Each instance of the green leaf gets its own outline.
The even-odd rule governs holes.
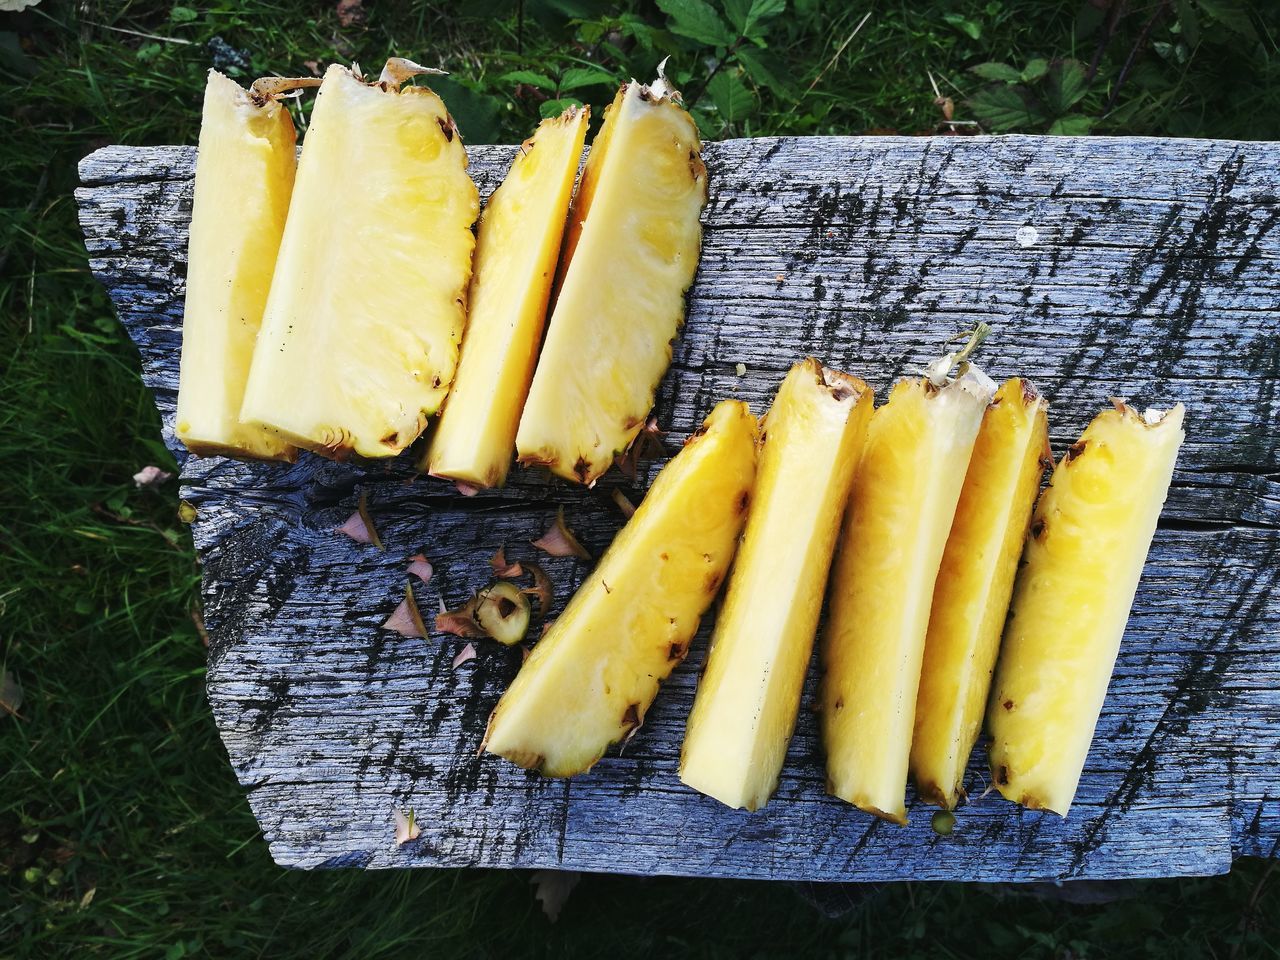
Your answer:
[[[1177,25],[1181,35],[1188,45],[1193,48],[1198,45],[1200,37],[1199,21],[1194,8],[1189,0],[1175,0],[1175,7],[1177,18]]]
[[[195,9],[184,6],[175,6],[171,9],[170,16],[171,23],[191,23],[198,19],[198,13]]]
[[[767,21],[783,13],[786,7],[786,0],[752,0],[745,24],[741,31],[743,35],[754,38],[759,36],[764,32],[757,29]]]
[[[544,101],[539,105],[540,115],[543,119],[558,116],[571,106],[582,106],[581,101],[573,98],[561,98],[559,99],[551,99]]]
[[[776,94],[785,98],[794,98],[796,92],[795,87],[787,75],[787,68],[779,59],[766,50],[757,48],[743,47],[736,52],[736,56],[753,82],[758,86],[767,88]]]
[[[1086,68],[1077,60],[1068,59],[1056,62],[1050,67],[1044,96],[1051,112],[1056,115],[1064,114],[1088,93],[1088,82]]]
[[[1258,37],[1246,6],[1237,0],[1197,0],[1198,6],[1210,20],[1220,23],[1230,31],[1248,40],[1256,41]]]
[[[983,79],[991,81],[999,81],[1013,83],[1017,82],[1024,77],[1014,68],[1006,64],[997,62],[986,62],[970,68],[972,72]]]
[[[1003,131],[1041,125],[1047,119],[1027,89],[1017,85],[997,86],[986,87],[978,91],[968,102],[969,107],[984,126],[995,131]]]
[[[555,92],[557,88],[557,83],[554,79],[532,71],[522,70],[515,70],[502,75],[499,80],[508,85],[527,84],[548,92]]]
[[[1094,122],[1093,118],[1078,114],[1069,114],[1057,118],[1049,128],[1048,133],[1052,135],[1071,136],[1083,136],[1090,133]]]
[[[724,14],[732,28],[740,35],[745,35],[747,31],[747,23],[751,11],[753,0],[724,0],[723,6]]]
[[[610,73],[600,68],[593,67],[589,68],[573,68],[565,71],[557,88],[561,93],[595,85],[604,85],[613,86],[617,85],[617,79]]]
[[[723,121],[727,124],[738,122],[753,112],[755,105],[754,97],[737,73],[729,70],[722,70],[709,80],[707,91]]]
[[[1024,82],[1033,83],[1043,78],[1048,72],[1049,64],[1047,60],[1043,58],[1034,58],[1028,62],[1021,74],[1021,78]]]
[[[980,40],[982,31],[980,24],[959,14],[950,13],[943,16],[945,22],[974,40]]]
[[[658,7],[670,17],[669,28],[673,33],[712,46],[729,46],[735,39],[717,12],[704,0],[658,0]]]

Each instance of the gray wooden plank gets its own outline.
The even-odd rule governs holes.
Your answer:
[[[487,577],[487,558],[502,541],[518,556],[562,502],[587,545],[599,553],[622,522],[606,493],[620,483],[635,497],[644,489],[614,477],[586,492],[518,471],[510,488],[460,500],[445,483],[414,477],[407,458],[388,464],[330,464],[308,456],[290,467],[184,457],[183,495],[199,509],[194,529],[211,637],[209,696],[230,757],[277,862],[298,867],[469,864],[826,880],[925,878],[1012,880],[1195,874],[1225,871],[1236,854],[1274,855],[1280,840],[1280,603],[1280,450],[1272,424],[1280,417],[1279,145],[1192,141],[1013,138],[839,138],[730,141],[706,146],[711,183],[703,258],[671,372],[661,386],[657,413],[678,443],[720,397],[740,396],[762,412],[787,365],[807,352],[867,378],[882,394],[893,378],[923,364],[944,338],[983,318],[998,329],[983,361],[993,376],[1028,375],[1050,395],[1054,445],[1061,450],[1109,395],[1190,405],[1189,434],[1073,812],[1066,822],[978,794],[983,764],[971,763],[974,798],[947,839],[932,834],[927,808],[915,807],[907,829],[881,824],[826,796],[814,716],[803,712],[777,797],[760,815],[729,811],[679,785],[673,770],[708,631],[662,692],[628,749],[572,782],[542,780],[475,751],[487,714],[519,665],[519,654],[481,643],[477,660],[453,670],[454,638],[404,639],[379,629],[402,590],[407,557],[424,549],[438,573],[418,594],[423,607],[456,602]],[[136,343],[174,451],[172,429],[193,149],[107,147],[84,159],[78,196],[90,259]],[[388,546],[384,554],[333,535],[365,489]],[[482,197],[498,183],[514,148],[470,149]],[[391,807],[413,806],[424,836],[400,849],[392,841]],[[563,601],[586,568],[568,559],[548,561]]]

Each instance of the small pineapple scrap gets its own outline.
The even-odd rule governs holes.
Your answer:
[[[982,416],[995,392],[995,383],[963,359],[984,333],[980,331],[965,350],[932,363],[924,378],[900,380],[871,419],[866,445],[851,494],[830,587],[830,616],[822,637],[821,657],[825,670],[820,693],[821,720],[827,754],[828,792],[869,812],[897,823],[906,823],[905,792],[918,685],[934,586]],[[948,374],[957,362],[961,371],[953,380]]]
[[[1029,382],[1015,377],[1002,385],[983,417],[947,541],[934,590],[917,701],[909,767],[920,797],[952,810],[964,795],[963,778],[967,762],[979,733],[1017,569],[1043,473],[1049,462],[1047,403]]]
[[[764,440],[755,498],[750,509],[744,538],[715,628],[707,667],[700,683],[682,749],[680,777],[684,783],[732,807],[761,808],[775,790],[798,713],[803,682],[811,654],[835,539],[871,416],[873,393],[862,381],[808,359],[794,366],[783,382],[763,425]]]
[[[244,423],[270,428],[294,444],[331,457],[388,457],[399,453],[415,439],[442,402],[453,379],[464,322],[478,202],[461,139],[440,98],[425,86],[400,85],[411,75],[430,71],[394,57],[377,82],[368,82],[340,64],[329,67],[320,88],[298,167],[297,180],[240,416]]]
[[[520,149],[505,180],[488,200],[479,225],[466,331],[455,381],[420,468],[433,475],[487,488],[504,484],[514,448],[516,431],[537,358],[561,240],[589,120],[589,109],[572,107],[559,116],[544,120]]]
[[[672,346],[684,317],[684,294],[694,279],[701,241],[700,212],[707,199],[706,174],[696,125],[664,78],[651,85],[625,84],[605,113],[603,129],[594,141],[567,227],[557,297],[516,437],[517,454],[522,464],[545,466],[560,477],[590,485],[604,473],[644,426],[659,382],[671,360]]]
[[[702,427],[660,473],[640,506],[535,648],[492,714],[485,737],[485,750],[548,776],[571,776],[588,770],[611,744],[628,736],[640,725],[662,682],[684,658],[702,616],[713,600],[733,558],[755,480],[756,462],[756,423],[745,403],[725,400],[715,407]]]
[[[1066,817],[1078,785],[1146,559],[1184,435],[1182,403],[1166,411],[1148,410],[1142,415],[1125,403],[1099,413],[1058,464],[1035,512],[1023,563],[1019,572],[987,714],[993,782],[1004,796],[1031,808],[1050,810]]]
[[[206,85],[197,158],[188,258],[175,434],[193,454],[292,460],[296,452],[292,445],[268,429],[239,423],[240,408],[292,194],[296,165],[295,128],[289,112],[278,99],[288,89],[316,85],[313,80],[259,81],[249,91],[219,72],[210,69]]]

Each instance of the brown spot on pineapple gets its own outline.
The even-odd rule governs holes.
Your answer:
[[[1002,786],[1008,785],[1009,781],[1009,771],[1007,765],[999,765],[993,772],[994,778],[997,785]]]
[[[669,555],[666,551],[659,553],[659,559],[662,561],[669,561]]]
[[[432,385],[433,389],[437,389],[441,386],[442,382],[441,377],[437,375],[433,378]]]
[[[1044,518],[1036,518],[1030,526],[1030,533],[1032,538],[1036,540],[1040,540],[1047,526]]]
[[[629,731],[638,727],[641,722],[640,707],[640,703],[630,703],[623,714],[621,723],[624,728]]]
[[[741,494],[738,501],[738,513],[744,513],[747,511],[750,504],[750,493],[748,490],[744,490]]]
[[[1034,384],[1025,378],[1019,378],[1022,394],[1022,399],[1025,406],[1030,406],[1036,402],[1040,397],[1039,391]]]
[[[1002,704],[1003,708],[1007,711],[1013,711],[1015,704],[1011,699],[1005,699]]]
[[[398,440],[398,431],[394,431],[381,438],[380,442],[385,445],[390,446],[394,446]]]
[[[584,457],[579,457],[575,463],[573,469],[574,474],[578,477],[580,482],[586,483],[590,472],[590,465]]]
[[[685,645],[679,642],[672,642],[669,647],[668,656],[668,661],[677,662],[683,660],[687,653],[688,649]]]
[[[1084,453],[1086,449],[1088,441],[1084,440],[1080,440],[1070,446],[1067,451],[1065,460],[1069,463],[1073,461]]]
[[[441,128],[445,136],[447,141],[452,142],[455,132],[455,126],[451,116],[447,115],[443,118],[437,118],[437,122]]]
[[[717,590],[721,581],[721,575],[717,572],[713,572],[707,576],[705,584],[707,594],[714,594]]]
[[[518,606],[507,597],[501,596],[497,598],[496,604],[499,616],[503,619],[510,617],[516,610]]]
[[[833,709],[836,711],[840,711],[843,707],[843,697],[841,696],[836,699],[833,705]]]

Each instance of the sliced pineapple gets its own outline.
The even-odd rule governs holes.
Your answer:
[[[921,379],[900,380],[870,422],[866,445],[848,505],[830,589],[830,612],[820,648],[825,669],[820,696],[829,792],[887,820],[906,823],[905,790],[917,690],[934,584],[977,433],[996,386],[973,366],[948,383],[948,362]]]
[[[294,124],[287,109],[274,96],[285,91],[276,85],[270,93],[246,90],[213,69],[207,79],[198,149],[188,262],[175,434],[193,454],[292,460],[296,450],[272,431],[239,423],[239,411],[290,202],[296,164]],[[290,88],[314,84],[303,80],[287,82]]]
[[[963,777],[969,755],[979,734],[1016,570],[1044,470],[1049,462],[1047,403],[1028,382],[1016,377],[1003,384],[985,414],[978,433],[935,584],[916,706],[909,767],[920,797],[951,810],[964,795]]]
[[[696,272],[701,234],[699,215],[708,193],[696,125],[663,80],[651,85],[625,84],[605,114],[604,127],[594,143],[567,231],[562,281],[517,434],[516,449],[522,464],[546,466],[559,477],[592,484],[639,432],[651,407],[658,383],[670,362],[672,345],[684,317],[684,295]]]
[[[764,805],[775,789],[798,713],[803,680],[809,663],[835,539],[871,414],[873,394],[864,382],[807,360],[794,366],[782,384],[762,428],[765,435],[757,485],[743,540],[712,639],[712,648],[689,721],[682,752],[680,778],[686,784],[730,806],[754,810]]]
[[[558,117],[544,120],[518,153],[505,180],[488,201],[479,226],[467,328],[455,381],[421,466],[430,474],[483,487],[502,486],[512,457],[517,427],[538,354],[553,276],[589,118],[587,108],[571,108]]]
[[[700,619],[715,596],[732,559],[753,488],[756,462],[756,423],[744,402],[722,401],[680,453],[664,467],[638,509],[532,653],[492,715],[485,738],[486,750],[549,776],[571,776],[591,768],[611,743],[621,740],[641,724],[661,682],[685,656]]]
[[[464,322],[478,194],[466,171],[466,153],[442,101],[426,86],[399,86],[405,61],[391,61],[381,81],[368,84],[343,66],[330,66],[319,92],[298,169],[297,181],[241,413],[242,422],[271,427],[291,442],[329,456],[391,457],[413,442],[442,401],[453,379]]]
[[[1018,575],[987,715],[992,742],[990,757],[994,783],[1005,797],[1029,807],[1067,815],[1082,772],[1136,591],[1183,438],[1184,406],[1142,414],[1120,402],[1099,414],[1062,458],[1036,508],[1022,568]]]

